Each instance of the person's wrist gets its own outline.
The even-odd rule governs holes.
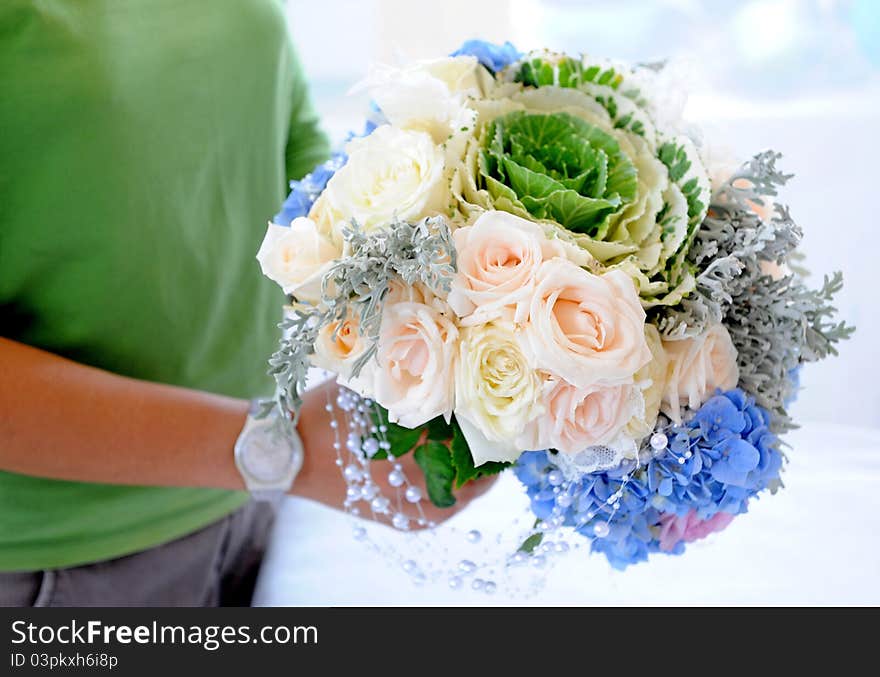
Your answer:
[[[332,505],[342,504],[340,496],[344,496],[344,484],[341,473],[336,465],[337,456],[333,447],[336,438],[330,423],[335,416],[326,408],[328,403],[334,404],[340,387],[331,379],[306,393],[297,423],[298,432],[303,443],[304,453],[303,465],[290,493]]]
[[[199,442],[206,448],[211,449],[213,453],[200,457],[197,470],[198,485],[240,491],[246,490],[245,483],[235,464],[234,457],[234,445],[248,418],[249,402],[243,399],[222,397],[211,395],[212,400],[210,417],[205,417],[195,426],[201,430],[202,438]]]

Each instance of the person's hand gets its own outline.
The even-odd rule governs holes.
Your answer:
[[[325,410],[326,402],[335,402],[340,387],[334,382],[328,381],[306,393],[297,426],[304,445],[304,459],[303,466],[291,490],[292,494],[315,500],[334,508],[342,509],[346,494],[346,484],[342,475],[342,469],[336,464],[337,455],[333,447],[335,436],[331,423],[333,415]],[[487,478],[471,482],[454,492],[456,503],[448,508],[439,508],[431,503],[427,495],[423,473],[410,452],[393,461],[380,460],[371,462],[369,468],[373,480],[380,488],[383,495],[391,500],[393,509],[397,504],[398,494],[408,516],[412,518],[418,515],[418,509],[406,501],[403,495],[404,489],[390,486],[388,476],[398,462],[409,483],[419,487],[423,498],[419,503],[427,522],[440,523],[450,518],[490,488],[495,478]],[[357,503],[361,515],[371,515],[369,506],[365,500]],[[424,528],[428,525],[419,525],[416,519],[410,519],[410,529]]]
[[[398,495],[408,517],[419,513],[413,504],[407,504],[403,494],[405,489],[392,487],[389,482],[388,476],[394,468],[394,464],[399,464],[409,483],[420,488],[422,498],[419,503],[427,523],[440,524],[467,507],[471,502],[489,490],[498,476],[487,477],[472,481],[453,491],[456,501],[454,505],[444,508],[436,507],[428,497],[423,472],[410,452],[398,458],[390,461],[374,461],[369,465],[373,480],[380,487],[382,494],[392,500],[392,505],[397,505]],[[416,520],[410,520],[410,529],[425,529],[429,524],[419,525]]]

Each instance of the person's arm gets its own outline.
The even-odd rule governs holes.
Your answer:
[[[0,338],[0,470],[67,480],[165,486],[197,486],[244,489],[231,450],[247,416],[248,402],[178,387],[136,380],[84,365],[20,343]]]
[[[82,364],[0,337],[0,470],[57,479],[121,484],[245,489],[234,462],[233,447],[246,419],[249,402],[179,387],[131,379]],[[304,446],[304,462],[291,493],[340,508],[346,489],[332,447],[334,437],[325,403],[335,401],[338,386],[330,381],[306,394],[297,427]],[[457,510],[489,486],[485,483],[461,490]],[[421,481],[421,474],[409,454],[400,460],[409,478]],[[424,502],[429,519],[441,521],[456,511],[434,509]],[[373,476],[388,493],[386,464],[382,463]]]

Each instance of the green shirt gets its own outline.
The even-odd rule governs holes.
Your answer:
[[[281,3],[269,0],[2,0],[0,7],[0,335],[119,374],[240,397],[252,397],[272,392],[266,362],[276,343],[283,298],[272,283],[262,277],[255,256],[268,221],[281,204],[290,178],[302,175],[325,158],[328,149],[307,96],[303,76],[291,44]],[[181,488],[131,487],[58,481],[0,472],[0,571],[56,568],[120,556],[187,534],[229,513],[246,500],[244,492]],[[102,414],[125,419],[126,411],[110,409]]]

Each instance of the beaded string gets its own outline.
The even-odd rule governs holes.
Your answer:
[[[423,496],[421,488],[412,482],[398,462],[394,462],[385,424],[376,425],[378,409],[374,402],[346,389],[341,389],[334,402],[328,395],[324,408],[332,416],[330,424],[333,431],[333,450],[346,486],[343,508],[354,519],[353,536],[371,549],[402,568],[417,585],[445,580],[451,590],[467,588],[490,595],[496,594],[499,584],[495,579],[501,571],[506,590],[520,596],[533,596],[545,583],[548,556],[565,553],[573,548],[566,542],[544,542],[532,553],[517,551],[510,556],[501,544],[503,535],[515,532],[520,520],[515,521],[511,529],[497,535],[494,549],[479,530],[471,529],[463,533],[456,528],[444,527],[470,546],[484,546],[479,557],[472,555],[457,559],[437,542],[436,524],[426,518],[422,505]],[[404,553],[396,545],[382,546],[371,536],[364,518],[409,534]],[[387,476],[388,484],[396,491],[393,497],[384,496],[372,473],[382,461],[372,459],[381,451],[386,452],[391,468]],[[528,564],[540,574],[520,586],[510,571]],[[413,522],[428,530],[419,532],[410,530]],[[535,533],[535,528],[530,528],[518,543]],[[541,528],[550,531],[556,527],[545,525]]]
[[[437,551],[435,524],[427,519],[422,508],[422,490],[408,478],[402,466],[394,460],[385,424],[377,425],[379,409],[374,402],[346,389],[341,389],[334,403],[329,396],[324,409],[333,416],[330,425],[334,432],[333,448],[337,457],[335,461],[347,485],[343,508],[353,518],[367,518],[403,532],[411,531],[412,522],[429,529],[418,534],[411,532],[407,546],[413,550],[404,554],[397,546],[382,546],[370,537],[363,520],[356,520],[353,529],[354,537],[402,568],[417,585],[445,579],[453,591],[466,587],[492,595],[499,587],[494,579],[499,571],[503,571],[505,585],[514,580],[513,571],[527,565],[540,576],[532,578],[524,590],[515,585],[507,587],[525,596],[535,595],[545,583],[548,565],[553,556],[562,555],[590,543],[577,537],[571,545],[565,536],[590,523],[597,515],[591,510],[573,527],[564,527],[565,512],[573,500],[572,490],[577,483],[566,479],[560,470],[552,470],[547,478],[556,497],[550,519],[540,520],[523,535],[522,541],[536,534],[541,534],[541,542],[529,552],[521,549],[507,555],[484,548],[484,558],[464,558],[452,563],[447,548]],[[620,477],[620,487],[605,500],[611,510],[591,528],[596,539],[609,536],[611,522],[621,506],[621,499],[632,474],[641,464],[637,463],[633,469]],[[693,454],[689,450],[679,457],[668,446],[667,426],[660,425],[652,435],[648,443],[654,455],[665,452],[671,454],[682,464]],[[372,473],[381,461],[372,459],[383,450],[391,466],[387,479],[396,494],[390,498],[383,494]],[[464,534],[464,540],[474,546],[483,540],[483,533],[472,528]],[[365,515],[361,506],[366,501],[370,513]],[[500,546],[502,538],[500,532],[494,541]]]

